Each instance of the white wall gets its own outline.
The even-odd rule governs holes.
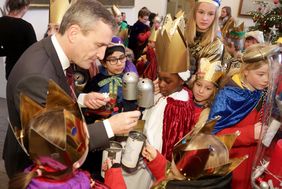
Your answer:
[[[232,10],[232,15],[236,20],[237,24],[241,24],[239,23],[244,22],[245,28],[249,27],[250,26],[254,25],[253,21],[252,21],[251,17],[246,17],[238,16],[239,10],[240,1],[238,0],[222,0],[221,5],[221,7],[228,6],[230,6]]]

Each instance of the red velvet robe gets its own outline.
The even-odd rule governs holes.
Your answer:
[[[195,126],[199,119],[201,114],[204,109],[204,107],[201,107],[195,104],[195,102],[193,102],[194,110],[193,115],[194,113],[193,118],[193,128]]]
[[[137,60],[136,65],[137,70],[140,77],[147,78],[152,79],[150,80],[155,80],[157,77],[157,61],[155,52],[154,48],[153,48],[148,45],[147,46],[144,53],[145,53],[142,57]]]
[[[149,46],[147,46],[147,54],[146,52],[147,59],[149,62],[149,63],[146,67],[144,71],[143,76],[144,78],[148,78],[154,81],[155,80],[157,79],[157,68],[158,64],[157,63],[156,54],[154,48],[153,48]]]
[[[165,108],[164,114],[163,127],[163,132],[162,136],[163,142],[162,149],[162,153],[170,162],[172,158],[172,153],[174,145],[181,139],[183,138],[183,136],[191,130],[193,125],[193,109],[194,107],[192,103],[192,92],[188,90],[187,91],[189,95],[189,99],[188,101],[184,101],[176,100],[170,97],[167,98],[167,104]]]
[[[238,136],[230,152],[230,158],[243,157],[241,156],[248,155],[248,159],[247,159],[242,163],[233,171],[232,184],[232,189],[251,189],[251,177],[252,167],[257,147],[257,143],[255,139],[254,138],[254,126],[258,121],[259,123],[260,114],[255,108],[242,120],[237,124],[231,127],[223,129],[223,130],[217,133],[217,135],[227,134],[234,133],[239,130],[241,134]]]

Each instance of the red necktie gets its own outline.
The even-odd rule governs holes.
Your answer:
[[[71,92],[71,96],[76,102],[77,97],[76,99],[75,89],[74,76],[74,72],[72,66],[69,66],[66,70],[66,75],[67,81],[70,87]]]

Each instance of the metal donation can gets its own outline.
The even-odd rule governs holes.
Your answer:
[[[126,100],[136,100],[137,98],[137,87],[138,79],[139,79],[136,73],[132,72],[128,72],[126,73],[125,73],[122,79],[122,88],[123,98]]]
[[[110,160],[115,160],[115,162],[120,163],[121,161],[122,150],[122,146],[119,142],[113,141],[108,142],[110,143],[110,147],[105,149],[104,151],[103,149],[102,158],[102,166],[103,166],[104,163],[107,158],[112,159]],[[101,169],[101,176],[104,177],[105,173],[106,172],[102,170],[102,168]]]
[[[147,137],[141,132],[137,131],[130,131],[127,140],[125,147],[124,153],[123,153],[121,162],[123,163],[121,164],[127,168],[132,169],[136,168],[140,155],[142,149],[144,145],[145,141]]]
[[[148,108],[152,106],[153,106],[154,102],[154,88],[152,80],[148,79],[149,78],[144,78],[139,81],[137,85],[137,103],[139,107]]]

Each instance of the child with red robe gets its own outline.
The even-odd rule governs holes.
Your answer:
[[[211,108],[209,118],[213,118],[216,116],[221,116],[221,119],[216,124],[214,128],[213,133],[217,135],[221,135],[240,131],[240,135],[235,142],[230,152],[230,159],[244,155],[248,155],[248,159],[241,164],[233,173],[232,186],[233,189],[251,189],[251,172],[257,146],[257,141],[259,138],[262,126],[263,107],[265,98],[264,90],[268,87],[269,77],[269,61],[268,57],[273,56],[280,49],[276,46],[254,45],[248,48],[247,48],[242,57],[243,62],[239,73],[234,74],[226,85],[218,93]]]

